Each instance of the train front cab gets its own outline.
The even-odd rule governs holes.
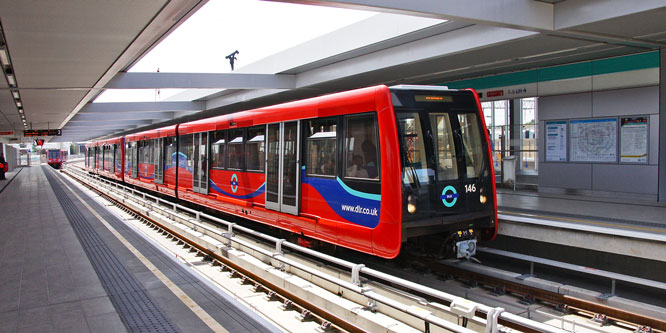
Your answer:
[[[46,151],[46,156],[47,164],[48,164],[54,168],[59,169],[63,166],[62,165],[63,160],[61,151],[58,149],[50,149]]]
[[[476,239],[489,240],[495,237],[497,229],[497,213],[494,174],[490,157],[489,139],[476,93],[470,90],[448,90],[444,87],[437,88],[399,87],[391,88],[393,105],[398,123],[403,186],[403,240],[422,236],[443,235],[444,250],[459,257],[468,257],[475,254]]]

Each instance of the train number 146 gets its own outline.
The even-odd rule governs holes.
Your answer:
[[[465,186],[464,184],[466,193],[475,192],[476,192],[476,184],[468,184],[466,185]]]

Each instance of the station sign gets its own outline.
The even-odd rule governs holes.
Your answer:
[[[14,131],[0,131],[0,136],[10,136],[14,135]]]
[[[47,136],[61,136],[62,134],[62,130],[60,129],[41,129],[39,130],[24,130],[24,137]]]
[[[511,86],[499,87],[488,89],[481,89],[478,91],[480,99],[484,101],[505,100],[522,98],[531,97],[537,96],[537,83],[529,83],[527,84],[515,85]]]

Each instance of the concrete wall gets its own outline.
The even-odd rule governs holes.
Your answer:
[[[0,142],[0,148],[3,152],[5,159],[8,164],[9,168],[10,171],[16,168],[18,164],[18,150],[6,144],[1,144]]]
[[[559,193],[574,193],[586,195],[601,195],[625,197],[638,199],[657,200],[658,188],[659,109],[659,86],[650,86],[637,88],[597,91],[582,93],[540,97],[538,101],[539,131],[539,170],[538,183],[539,191]],[[649,143],[647,164],[631,164],[619,163],[619,152],[617,162],[613,163],[545,162],[544,146],[545,142],[545,121],[554,120],[568,120],[588,118],[628,116],[633,115],[649,115]],[[620,138],[618,130],[618,148]]]

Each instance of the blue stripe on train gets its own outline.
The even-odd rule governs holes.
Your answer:
[[[304,169],[302,172],[302,183],[308,184],[317,190],[331,209],[332,209],[343,219],[349,222],[371,228],[375,228],[379,222],[381,199],[381,195],[362,192],[354,190],[348,187],[340,178],[332,179],[313,177],[306,177]]]
[[[258,189],[251,193],[246,195],[237,195],[230,193],[227,192],[223,190],[219,187],[211,180],[209,180],[210,188],[218,192],[227,196],[239,199],[250,199],[258,196],[264,193],[265,191],[265,183],[262,184]]]

